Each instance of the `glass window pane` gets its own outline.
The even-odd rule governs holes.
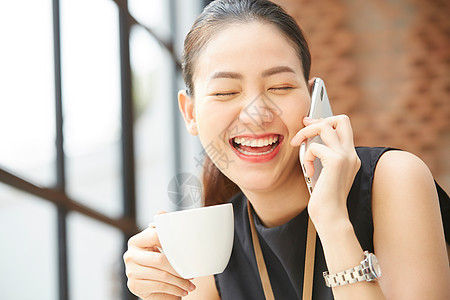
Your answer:
[[[120,216],[122,211],[121,201],[121,173],[120,136],[121,132],[120,117],[120,66],[119,43],[118,10],[114,1],[106,0],[82,0],[78,1],[62,0],[61,5],[62,66],[65,147],[67,157],[67,190],[69,195],[80,202],[113,217]]]
[[[123,237],[120,231],[84,216],[77,213],[71,213],[68,217],[68,230],[69,268],[70,292],[70,299],[78,300],[93,299],[120,299],[121,291],[121,279],[123,275],[122,268],[123,263],[122,259],[123,251]]]
[[[166,0],[128,0],[128,7],[131,15],[141,24],[149,28],[165,40],[169,40],[171,35],[169,25],[170,25],[169,18],[168,7],[170,2]]]
[[[133,76],[134,98],[137,115],[134,131],[135,135],[137,207],[138,219],[141,227],[145,227],[159,210],[165,210],[169,211],[174,209],[174,205],[168,202],[167,191],[167,186],[174,169],[173,156],[173,139],[172,106],[176,101],[175,94],[171,89],[171,63],[167,53],[149,34],[136,25],[131,31],[130,44],[131,63]]]
[[[0,253],[1,260],[0,275],[1,286],[0,291],[0,299],[26,300],[31,299],[58,299],[58,284],[56,216],[56,208],[50,203],[0,183],[0,238],[1,242]]]
[[[0,150],[0,165],[5,167],[42,185],[52,185],[55,181],[54,170],[55,151],[54,147],[55,131],[54,86],[53,57],[52,12],[51,1],[17,0],[19,1],[4,1],[0,10],[0,35],[2,39],[0,50],[0,138],[2,142]]]
[[[196,161],[201,151],[197,137],[187,134],[181,115],[178,111],[177,98],[177,87],[173,88],[174,77],[177,78],[172,58],[167,50],[160,45],[153,36],[139,26],[134,26],[131,31],[130,42],[130,50],[133,79],[133,93],[137,114],[135,125],[135,138],[136,160],[137,214],[139,226],[144,227],[151,221],[154,215],[161,210],[172,211],[177,207],[170,201],[168,195],[168,184],[175,175],[175,168],[174,159],[176,151],[181,152],[181,170],[197,176],[200,165]],[[174,36],[175,48],[182,44],[185,34],[199,11],[200,1],[178,1],[175,7],[170,8],[166,0],[162,6],[161,1],[131,0],[129,4],[131,14],[165,40],[175,33],[166,34],[170,24],[169,9],[173,9],[177,16],[176,25],[181,32],[180,37]],[[174,142],[175,119],[179,120],[180,131],[179,136],[181,141],[182,149],[175,149]],[[184,88],[184,84],[180,81],[179,88]],[[181,55],[181,50],[176,50],[177,56]]]

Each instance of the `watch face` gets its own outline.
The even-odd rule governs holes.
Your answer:
[[[381,275],[381,269],[378,260],[374,254],[370,254],[369,263],[370,266],[376,278],[380,277]]]

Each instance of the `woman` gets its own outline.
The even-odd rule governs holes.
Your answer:
[[[270,281],[269,285],[276,299],[300,299],[303,293],[303,286],[307,221],[309,216],[318,233],[312,293],[315,299],[430,299],[449,299],[450,274],[436,188],[429,170],[421,160],[406,152],[381,148],[359,148],[355,150],[350,122],[345,115],[319,120],[306,118],[310,104],[310,56],[307,44],[295,21],[276,5],[268,1],[216,0],[205,9],[186,37],[183,58],[183,73],[187,89],[179,92],[179,105],[189,132],[198,136],[208,155],[204,166],[205,205],[232,201],[235,212],[235,239],[230,262],[223,274],[190,280],[181,279],[156,247],[160,245],[155,229],[148,228],[130,239],[129,250],[124,254],[130,291],[144,299],[262,299],[269,297],[257,266],[252,240],[259,239]],[[358,266],[365,257],[364,250],[376,253],[383,275],[375,281],[352,283],[340,282],[340,286],[327,287],[321,272],[327,270],[331,275]],[[326,145],[312,145],[305,154],[307,175],[314,173],[312,162],[317,157],[322,161],[323,170],[310,198],[299,162],[299,146],[301,142],[319,134]],[[252,238],[253,223],[258,233]]]

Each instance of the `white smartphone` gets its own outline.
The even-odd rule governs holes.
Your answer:
[[[319,78],[316,78],[313,85],[312,92],[311,101],[311,105],[308,117],[316,119],[329,117],[333,115],[323,80]],[[300,149],[300,161],[303,172],[308,189],[310,194],[311,194],[318,179],[322,169],[322,165],[319,158],[315,158],[314,163],[314,173],[311,178],[306,175],[306,171],[304,165],[304,157],[307,149],[310,144],[314,142],[324,144],[320,136],[315,136],[315,137],[307,139],[307,141],[301,144]]]

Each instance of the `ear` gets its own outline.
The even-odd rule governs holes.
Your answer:
[[[194,102],[191,96],[187,95],[187,94],[186,90],[180,90],[178,93],[178,100],[179,108],[183,116],[186,126],[188,132],[192,135],[198,135],[197,128],[196,120],[195,119]]]
[[[312,89],[314,84],[314,82],[317,77],[312,77],[312,78],[308,80],[308,86],[310,94],[312,93]]]

